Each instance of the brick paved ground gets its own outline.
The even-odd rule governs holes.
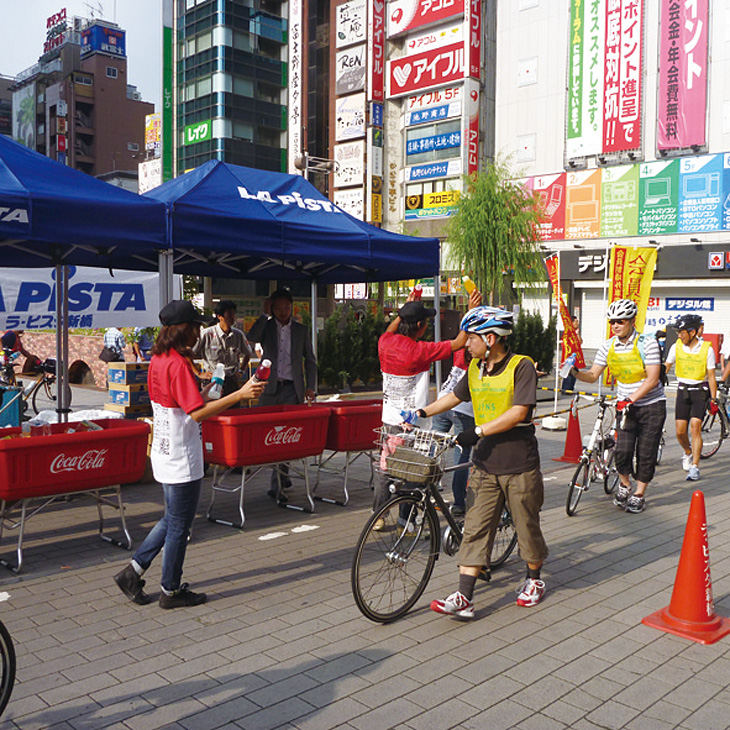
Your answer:
[[[477,619],[464,624],[428,611],[428,600],[445,595],[455,588],[456,560],[442,555],[424,597],[404,619],[383,627],[361,617],[350,594],[349,573],[352,548],[369,511],[370,491],[363,483],[354,486],[349,507],[321,504],[313,516],[277,508],[265,494],[268,476],[259,477],[247,497],[247,528],[241,532],[197,519],[185,567],[185,578],[210,596],[206,606],[165,612],[154,604],[140,608],[128,602],[111,580],[130,555],[96,537],[96,508],[80,499],[55,506],[30,522],[23,575],[0,574],[0,589],[11,593],[0,614],[13,635],[18,654],[18,681],[0,728],[75,730],[106,728],[137,730],[312,728],[405,729],[612,728],[708,730],[730,726],[730,637],[708,648],[642,626],[639,619],[669,602],[693,485],[684,482],[670,426],[669,443],[644,515],[628,515],[613,508],[599,486],[585,495],[575,518],[565,516],[564,504],[571,468],[547,458],[562,452],[564,434],[540,433],[547,493],[543,527],[552,552],[543,574],[550,590],[542,604],[529,610],[515,606],[513,590],[523,575],[523,566],[515,557],[486,585],[477,586]],[[700,486],[706,494],[713,582],[718,613],[730,616],[730,539],[727,470],[730,446],[704,465]],[[137,543],[160,515],[160,489],[153,484],[125,487],[132,535]],[[335,491],[339,475],[325,478],[321,491]],[[159,564],[147,576],[156,597]],[[0,550],[5,556],[13,550],[6,534]],[[295,532],[302,525],[317,526],[316,530]],[[582,415],[584,433],[592,419]]]

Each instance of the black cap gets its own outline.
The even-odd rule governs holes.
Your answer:
[[[163,326],[176,325],[190,323],[197,323],[206,326],[210,326],[216,322],[216,319],[208,316],[197,311],[190,301],[182,300],[173,300],[163,307],[159,314],[159,319]]]
[[[416,323],[428,318],[433,318],[437,312],[434,308],[424,307],[420,301],[412,301],[407,303],[399,310],[398,315],[404,322],[411,323]]]

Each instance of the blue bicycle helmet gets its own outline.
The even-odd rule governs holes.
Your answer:
[[[483,305],[474,308],[468,311],[463,318],[460,325],[460,329],[466,332],[484,335],[491,333],[501,336],[508,336],[514,330],[514,316],[512,312],[500,308]]]

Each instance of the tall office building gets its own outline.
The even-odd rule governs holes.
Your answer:
[[[173,144],[176,175],[212,159],[266,170],[279,171],[285,170],[285,151],[287,66],[286,61],[287,23],[287,3],[278,0],[172,0],[172,49],[174,124]]]
[[[12,134],[16,140],[51,158],[92,175],[99,175],[120,170],[136,170],[144,150],[144,131],[145,116],[155,110],[153,104],[144,102],[135,86],[128,83],[124,30],[114,23],[67,16],[65,9],[46,20],[47,37],[43,54],[35,65],[21,72],[12,86]]]

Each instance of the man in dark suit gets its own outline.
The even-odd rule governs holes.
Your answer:
[[[305,399],[314,399],[317,380],[317,365],[308,330],[304,325],[292,319],[293,300],[289,289],[278,289],[264,303],[264,314],[256,321],[247,334],[249,342],[260,343],[263,349],[263,359],[269,359],[272,364],[270,378],[258,403],[262,406],[303,403]],[[269,494],[272,498],[286,501],[286,496],[278,494],[278,479],[274,470]],[[283,486],[290,486],[287,465],[281,465]]]

